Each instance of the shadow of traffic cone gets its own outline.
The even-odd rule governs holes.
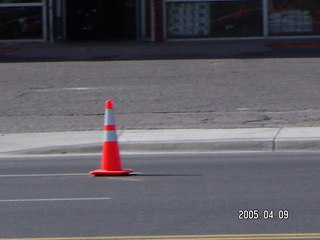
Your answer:
[[[118,176],[127,175],[134,171],[131,169],[122,169],[121,159],[119,151],[119,147],[117,139],[116,127],[114,114],[113,103],[112,99],[105,102],[105,108],[104,131],[104,140],[102,148],[101,168],[90,172],[90,174],[97,176]]]

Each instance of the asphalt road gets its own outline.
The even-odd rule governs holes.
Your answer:
[[[104,101],[112,98],[115,102],[116,118],[119,129],[212,128],[282,127],[319,126],[320,113],[319,104],[320,83],[319,78],[319,58],[285,58],[281,56],[273,58],[207,59],[168,60],[114,61],[55,62],[34,62],[0,63],[0,71],[4,73],[0,78],[0,133],[95,130],[101,129],[104,110]]]
[[[33,238],[38,237],[42,239],[60,237],[67,239],[86,239],[83,237],[107,236],[127,236],[172,235],[196,235],[195,239],[200,239],[202,235],[219,236],[218,234],[241,234],[236,239],[249,234],[277,234],[278,238],[272,235],[264,238],[257,236],[252,239],[290,239],[281,236],[282,232],[290,235],[291,240],[300,233],[309,234],[299,239],[312,238],[311,234],[320,232],[319,222],[320,218],[319,204],[320,200],[319,185],[320,155],[315,153],[311,154],[295,153],[251,153],[233,154],[210,154],[136,155],[123,155],[123,166],[135,169],[135,175],[124,177],[92,177],[87,173],[99,166],[100,159],[99,155],[65,156],[5,157],[0,158],[0,238]],[[257,219],[245,219],[250,217],[256,209],[259,215]],[[319,233],[314,239],[320,239]],[[263,214],[267,209],[267,217]]]

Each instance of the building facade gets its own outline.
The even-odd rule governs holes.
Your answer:
[[[320,36],[320,0],[315,0],[0,0],[0,41],[44,41],[53,42],[63,40],[79,41],[98,40],[107,41],[126,40],[159,41],[189,39],[235,39],[244,38],[311,37]]]

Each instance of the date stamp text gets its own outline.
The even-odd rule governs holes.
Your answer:
[[[264,209],[266,210],[248,209],[240,209],[238,212],[238,219],[241,220],[260,220],[258,219],[265,220],[273,220],[271,219],[285,220],[289,219],[289,210],[285,209],[274,210],[270,210]]]

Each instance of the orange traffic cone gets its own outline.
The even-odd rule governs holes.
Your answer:
[[[113,106],[113,100],[109,100],[105,102],[105,108],[104,131],[104,140],[102,149],[101,168],[90,172],[90,174],[97,176],[116,176],[127,175],[134,171],[131,169],[122,169],[121,159],[119,149],[117,138],[116,127]]]

